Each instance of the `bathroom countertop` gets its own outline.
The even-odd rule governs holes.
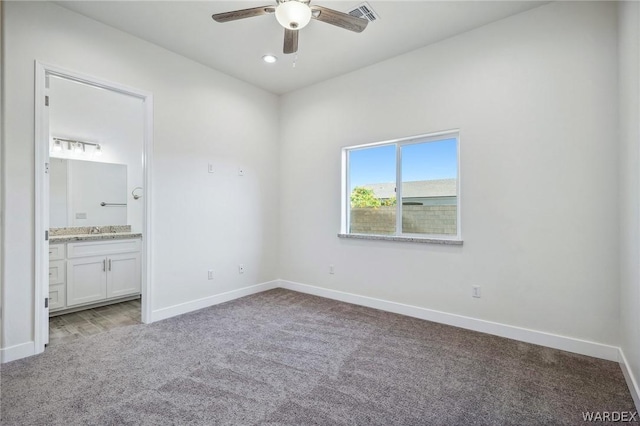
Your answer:
[[[50,235],[49,240],[50,244],[71,242],[80,241],[93,241],[106,240],[142,238],[142,233],[122,232],[109,233],[83,234],[53,235]]]

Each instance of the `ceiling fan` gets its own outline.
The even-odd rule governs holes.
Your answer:
[[[275,13],[276,19],[285,29],[283,53],[288,54],[298,52],[298,31],[307,25],[313,19],[340,27],[355,32],[362,32],[366,27],[369,21],[342,12],[316,5],[310,5],[310,0],[276,0],[277,4],[273,6],[264,6],[215,14],[211,16],[215,21],[220,23],[269,14]]]

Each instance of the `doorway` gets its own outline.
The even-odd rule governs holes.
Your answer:
[[[135,316],[143,323],[151,323],[151,173],[153,100],[151,93],[46,64],[36,62],[35,180],[36,184],[34,330],[35,353],[42,353],[49,342],[50,322],[54,325],[64,323],[63,317],[76,320],[89,319],[87,329],[98,320],[104,320],[103,329],[109,329],[108,315]]]

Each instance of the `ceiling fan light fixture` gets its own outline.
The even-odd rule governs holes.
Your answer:
[[[291,0],[280,3],[277,7],[275,11],[276,18],[278,21],[284,28],[292,30],[298,30],[303,28],[310,22],[312,13],[310,7],[306,4],[296,0]]]

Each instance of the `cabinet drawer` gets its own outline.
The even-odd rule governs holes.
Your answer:
[[[66,265],[64,260],[53,261],[49,262],[49,285],[58,284],[64,284],[66,281]]]
[[[140,239],[127,239],[123,240],[117,240],[101,241],[77,243],[67,243],[67,258],[74,258],[94,256],[114,254],[136,252],[140,251]]]
[[[50,261],[55,260],[60,260],[64,259],[64,244],[50,244],[49,247],[49,259]]]
[[[66,307],[66,303],[65,286],[64,284],[58,284],[54,285],[50,285],[49,290],[49,307],[50,311],[60,309]]]

